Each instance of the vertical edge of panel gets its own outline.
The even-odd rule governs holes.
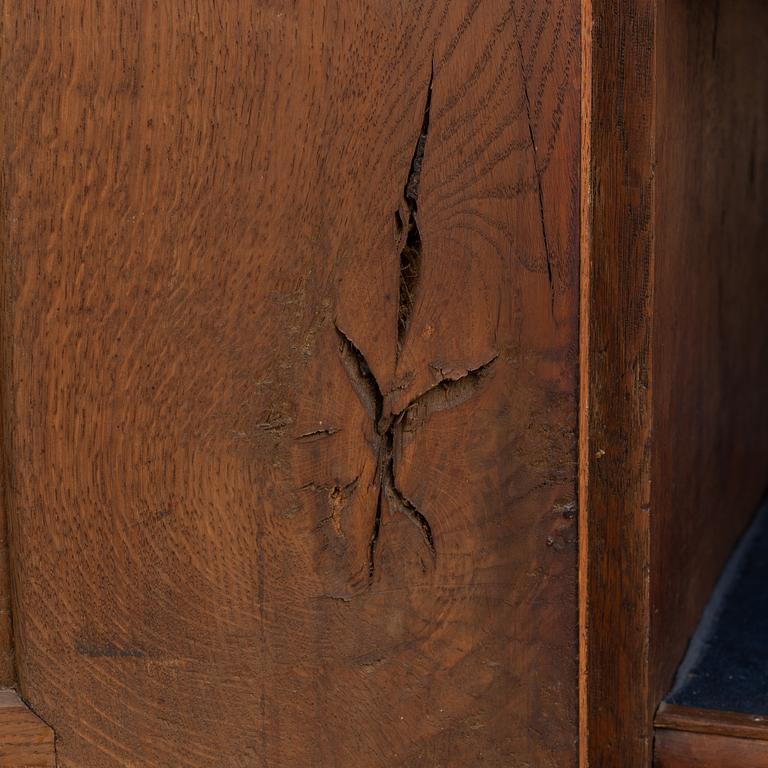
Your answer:
[[[8,98],[5,83],[6,63],[3,33],[3,20],[6,10],[4,3],[0,7],[0,72],[3,76],[0,91],[2,102],[0,106],[0,687],[12,686],[15,680],[13,654],[11,611],[11,590],[8,541],[8,526],[6,502],[7,489],[6,474],[7,449],[6,430],[6,369],[7,345],[5,336],[6,272],[6,211],[5,114],[7,110],[6,102]]]
[[[581,16],[581,101],[580,160],[580,277],[579,300],[579,402],[578,425],[578,533],[579,543],[578,566],[579,690],[579,767],[584,768],[589,764],[589,737],[587,675],[587,616],[589,547],[587,503],[588,465],[589,361],[589,306],[592,192],[590,167],[591,161],[592,74],[592,0],[583,0]]]
[[[649,693],[649,655],[650,463],[652,424],[651,393],[651,357],[654,256],[654,77],[655,0],[636,0],[618,4],[610,0],[585,0],[582,165],[582,234],[580,464],[580,737],[581,768],[646,768],[652,760],[653,708]]]

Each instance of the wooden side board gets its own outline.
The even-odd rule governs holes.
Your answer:
[[[613,0],[594,0],[591,4],[591,23],[583,36],[589,71],[584,83],[583,109],[588,117],[582,231],[582,368],[580,465],[581,705],[581,764],[593,768],[644,768],[651,763],[652,707],[648,694],[649,596],[648,592],[651,410],[651,328],[653,277],[653,221],[654,83],[653,70],[654,0],[617,3]]]
[[[577,712],[576,517],[580,22],[579,0],[364,0],[122,2],[118,0],[33,0],[2,5],[3,227],[2,382],[10,469],[7,480],[18,682],[26,700],[54,729],[63,766],[330,766],[548,765],[569,768],[576,764]]]
[[[53,731],[33,713],[29,709],[13,690],[0,690],[0,767],[5,768],[53,768],[55,764],[55,748]]]
[[[650,763],[654,711],[666,690],[728,554],[758,505],[768,476],[768,412],[763,401],[768,372],[768,344],[764,319],[768,280],[766,201],[768,197],[768,6],[758,0],[634,0],[620,3],[592,0],[591,23],[585,32],[585,210],[582,227],[582,415],[581,460],[582,763],[597,768],[643,768]]]

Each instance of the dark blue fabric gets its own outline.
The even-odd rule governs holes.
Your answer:
[[[737,548],[730,566],[731,576],[721,595],[714,594],[719,603],[709,619],[706,614],[689,649],[689,657],[683,663],[675,688],[667,700],[673,704],[768,716],[768,507],[763,507],[746,536],[745,547]]]

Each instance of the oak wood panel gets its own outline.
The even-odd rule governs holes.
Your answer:
[[[663,729],[656,731],[654,764],[655,768],[768,768],[768,742],[751,739],[738,738],[712,734],[705,734]]]
[[[576,765],[575,468],[579,174],[579,9],[576,0],[417,2],[66,2],[4,4],[5,293],[3,330],[15,632],[19,681],[26,698],[55,730],[61,766],[305,766]]]
[[[659,0],[657,45],[656,284],[654,320],[654,425],[652,525],[652,690],[657,701],[665,694],[731,548],[759,506],[768,482],[768,336],[764,314],[768,289],[768,43],[768,6],[759,0]]]
[[[0,766],[11,768],[53,768],[55,764],[54,732],[34,714],[27,707],[14,690],[0,690]]]
[[[768,716],[682,706],[663,703],[657,712],[655,718],[655,727],[660,728],[707,734],[730,736],[748,739],[768,740]]]
[[[648,597],[651,418],[651,367],[654,212],[653,201],[654,101],[653,55],[655,6],[653,0],[616,3],[609,0],[592,0],[584,53],[589,69],[584,90],[584,112],[589,133],[584,156],[585,181],[582,244],[582,433],[580,443],[580,592],[582,639],[581,686],[581,764],[593,768],[645,768],[651,762],[653,708],[648,687],[649,601]]]

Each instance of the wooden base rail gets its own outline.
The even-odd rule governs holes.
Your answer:
[[[655,756],[655,768],[768,768],[768,717],[663,704],[656,715]]]
[[[28,708],[15,691],[3,688],[0,692],[0,767],[24,768],[53,767],[56,766],[54,738],[53,730]]]

